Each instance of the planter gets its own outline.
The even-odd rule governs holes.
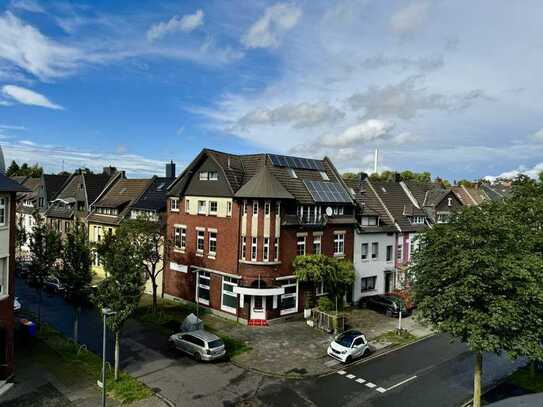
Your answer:
[[[305,319],[309,319],[311,316],[311,309],[304,309],[304,317]]]

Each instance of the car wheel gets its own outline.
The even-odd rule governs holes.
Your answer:
[[[202,360],[201,354],[199,352],[195,352],[194,355],[194,359],[199,362]]]
[[[350,356],[348,356],[345,361],[346,364],[348,364],[352,362],[352,357]]]
[[[388,317],[392,317],[392,311],[388,309],[387,309],[385,313],[386,316]]]
[[[366,348],[363,353],[362,355],[362,359],[363,358],[369,355],[370,351],[369,352],[369,348]]]

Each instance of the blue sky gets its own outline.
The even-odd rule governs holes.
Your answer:
[[[182,169],[203,146],[237,153],[272,152],[316,157],[329,156],[341,170],[369,170],[372,166],[372,152],[377,146],[382,153],[381,169],[427,171],[452,180],[524,172],[533,175],[543,168],[543,81],[539,80],[543,69],[543,4],[539,1],[347,1],[137,1],[61,1],[13,0],[0,3],[0,142],[8,160],[38,162],[52,172],[84,166],[96,169],[111,163],[136,177],[162,172],[164,162],[174,159]]]

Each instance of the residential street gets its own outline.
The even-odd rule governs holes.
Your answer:
[[[451,344],[447,336],[441,335],[432,337],[397,351],[347,367],[342,371],[321,377],[299,381],[283,380],[263,376],[239,368],[227,362],[204,364],[198,363],[187,357],[167,351],[165,337],[134,321],[130,321],[123,333],[121,353],[121,367],[141,380],[175,405],[213,406],[217,405],[324,406],[445,406],[457,406],[471,396],[473,357],[463,344]],[[44,295],[41,318],[70,336],[71,332],[72,311],[60,297]],[[511,363],[507,359],[489,355],[485,357],[484,374],[484,384],[488,385],[512,372],[522,361]],[[94,350],[99,346],[102,332],[100,322],[95,312],[89,309],[84,312],[81,322],[81,340]],[[37,308],[35,292],[18,279],[17,294],[24,306],[35,312]]]

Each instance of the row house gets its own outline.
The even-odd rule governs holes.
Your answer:
[[[315,160],[269,154],[237,155],[204,149],[169,187],[167,234],[174,242],[165,271],[164,284],[165,296],[197,303],[223,315],[253,324],[258,324],[302,311],[305,301],[314,301],[316,295],[323,294],[322,287],[305,286],[297,281],[291,262],[297,255],[320,254],[353,260],[353,229],[355,222],[355,203],[346,185],[329,159]]]
[[[13,312],[15,289],[15,262],[16,228],[16,205],[17,193],[26,193],[30,191],[24,186],[0,173],[0,380],[5,380],[13,374],[14,370],[14,317]]]

